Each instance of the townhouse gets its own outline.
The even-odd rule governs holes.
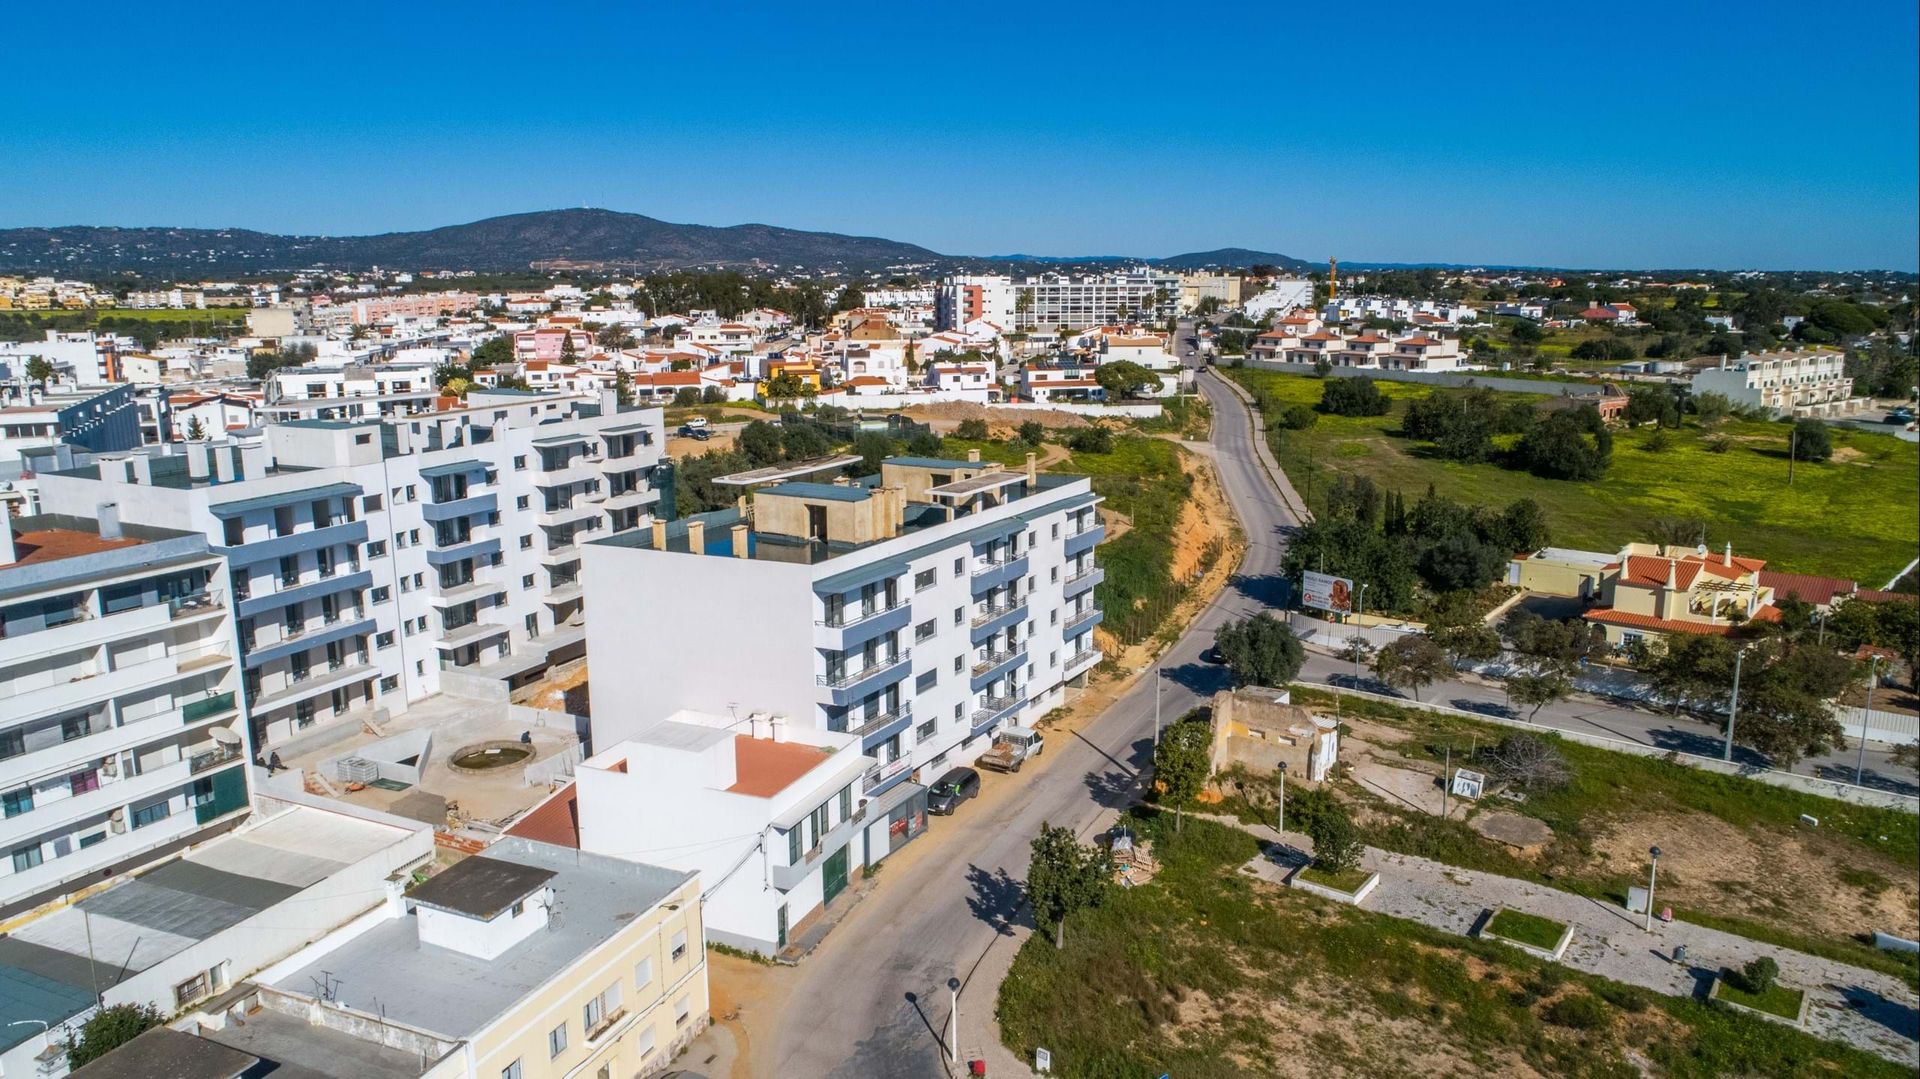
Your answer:
[[[50,514],[0,521],[0,763],[0,853],[0,917],[48,901],[206,836],[245,809],[247,800],[240,736],[232,728],[240,713],[234,615],[223,562],[201,534],[123,524],[111,502],[82,517]]]
[[[199,443],[108,459],[39,477],[43,504],[50,510],[80,514],[111,501],[127,521],[201,533],[225,559],[236,613],[250,753],[256,758],[332,723],[368,721],[442,689],[493,700],[584,652],[579,546],[590,533],[631,531],[646,523],[670,486],[671,469],[662,469],[663,424],[658,409],[619,411],[608,394],[593,397],[474,390],[465,409],[389,421],[295,421],[268,426],[257,440]]]
[[[1726,397],[1736,405],[1765,410],[1776,416],[1834,416],[1855,413],[1871,405],[1870,399],[1855,397],[1852,378],[1845,370],[1844,353],[1828,349],[1799,352],[1781,351],[1755,354],[1736,359],[1721,357],[1716,366],[1695,372],[1690,380],[1693,394],[1716,393]]]
[[[835,457],[743,473],[722,480],[745,491],[736,507],[590,543],[585,556],[586,581],[599,592],[628,591],[649,597],[650,603],[597,607],[587,630],[595,667],[595,744],[611,746],[680,709],[723,715],[743,706],[787,718],[795,727],[851,734],[880,767],[857,793],[870,800],[917,776],[928,780],[950,765],[968,762],[1001,726],[1036,717],[1059,704],[1100,658],[1091,631],[1101,618],[1092,590],[1102,575],[1093,554],[1104,533],[1088,478],[1037,473],[1031,455],[1024,471],[973,460],[888,457],[876,475],[821,482],[859,459]]]

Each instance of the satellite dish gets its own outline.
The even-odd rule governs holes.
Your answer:
[[[1697,554],[1704,557],[1708,552],[1708,547],[1703,543],[1697,545],[1695,549]]]
[[[238,745],[241,741],[241,737],[229,727],[214,727],[209,730],[209,735],[215,742],[225,745]]]

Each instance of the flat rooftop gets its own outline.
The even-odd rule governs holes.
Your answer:
[[[117,539],[103,539],[98,533],[64,528],[29,528],[14,530],[15,564],[28,564],[45,563],[140,545],[143,540],[123,536]]]
[[[224,1029],[204,1031],[200,1037],[271,1063],[273,1067],[265,1074],[273,1079],[332,1079],[339,1076],[352,1076],[356,1079],[415,1079],[425,1071],[419,1055],[312,1024],[270,1007],[248,1013],[244,1024],[229,1024]]]
[[[462,860],[412,890],[408,896],[417,904],[489,920],[542,887],[555,875],[552,870],[488,857],[483,853]]]
[[[833,751],[816,746],[792,742],[780,742],[737,734],[734,739],[736,782],[726,789],[730,792],[765,798],[778,794],[829,759]]]
[[[411,914],[390,918],[273,983],[274,989],[310,998],[324,978],[339,987],[334,998],[345,1007],[383,1011],[390,1019],[450,1038],[466,1039],[628,925],[637,914],[661,903],[697,875],[507,836],[488,847],[484,857],[552,871],[555,906],[548,928],[532,935],[490,961],[419,941],[418,918]]]
[[[254,827],[215,839],[202,848],[26,924],[0,939],[0,1023],[26,1019],[57,1023],[92,1005],[95,987],[104,990],[262,912],[405,837],[401,828],[301,806]],[[0,1027],[0,1051],[37,1035],[29,1026]]]

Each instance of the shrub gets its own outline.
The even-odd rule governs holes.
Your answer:
[[[1830,459],[1833,453],[1833,446],[1830,431],[1823,421],[1811,418],[1803,418],[1793,424],[1793,454],[1802,460],[1823,461]]]
[[[1017,436],[1019,440],[1033,446],[1038,446],[1044,441],[1045,433],[1045,427],[1036,421],[1027,421],[1020,424],[1017,429]]]
[[[1314,865],[1329,873],[1345,872],[1357,868],[1363,848],[1352,822],[1344,809],[1324,808],[1309,823],[1309,834],[1315,846]]]
[[[69,1067],[76,1069],[115,1050],[164,1021],[155,1006],[140,1004],[117,1004],[100,1009],[81,1026],[77,1039],[70,1035],[66,1048]]]
[[[1595,990],[1601,998],[1629,1013],[1641,1013],[1653,1004],[1653,998],[1650,991],[1642,987],[1609,981],[1599,981]]]
[[[1075,453],[1084,453],[1107,454],[1113,452],[1113,437],[1111,431],[1105,427],[1096,424],[1076,431],[1069,438],[1069,446]]]
[[[1775,984],[1779,971],[1777,962],[1771,956],[1762,956],[1747,963],[1738,972],[1737,987],[1752,995],[1763,995]]]
[[[1310,406],[1296,403],[1285,406],[1276,416],[1275,424],[1283,429],[1294,430],[1308,429],[1318,422],[1318,413]]]
[[[1570,994],[1555,1001],[1546,1008],[1543,1014],[1547,1022],[1577,1030],[1590,1031],[1602,1029],[1609,1024],[1610,1017],[1607,1005],[1593,995],[1581,994]]]
[[[1385,415],[1391,409],[1391,401],[1368,376],[1329,378],[1324,387],[1320,410],[1332,414],[1352,417]]]
[[[989,431],[986,422],[982,419],[967,419],[961,421],[956,428],[957,437],[968,440],[986,440],[989,436]]]

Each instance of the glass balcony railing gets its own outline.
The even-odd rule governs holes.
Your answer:
[[[236,695],[232,690],[221,694],[190,702],[182,706],[181,711],[183,724],[190,724],[231,710],[235,707]]]

